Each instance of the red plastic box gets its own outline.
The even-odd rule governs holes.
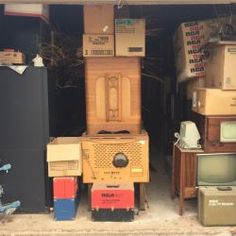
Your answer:
[[[78,187],[77,181],[77,177],[56,177],[54,178],[53,179],[53,195],[54,199],[63,199],[76,198]]]
[[[91,208],[96,210],[101,209],[133,209],[134,207],[134,185],[132,184],[109,185],[102,184],[98,184],[94,183],[92,187],[91,192]]]

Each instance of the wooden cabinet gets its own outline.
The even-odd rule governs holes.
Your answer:
[[[233,139],[236,135],[235,136],[236,124],[236,116],[204,116],[200,114],[196,113],[193,113],[193,119],[196,123],[198,127],[200,133],[201,139],[201,144],[204,151],[211,152],[235,152],[236,150],[236,144],[235,140],[230,140],[230,138]],[[223,141],[221,140],[221,136],[226,139]]]
[[[136,57],[131,58],[127,57],[115,57],[111,58],[87,58],[85,62],[86,108],[87,130],[87,134],[96,134],[102,131],[117,132],[126,130],[127,131],[134,134],[139,134],[141,131],[141,93],[140,89],[141,83],[141,71],[140,58]]]
[[[183,149],[181,148],[177,145],[173,145],[172,168],[172,182],[171,195],[173,199],[177,193],[179,196],[179,214],[181,215],[183,214],[184,204],[184,199],[194,198],[197,197],[196,179],[197,165],[197,158],[196,154],[204,151],[200,149],[189,150],[191,149]]]

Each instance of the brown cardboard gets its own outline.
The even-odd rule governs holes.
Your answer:
[[[84,33],[87,34],[114,34],[114,6],[112,5],[84,5]]]
[[[194,91],[193,95],[192,106],[192,110],[203,115],[236,115],[236,92],[234,91],[227,91],[219,89],[213,88],[199,88]]]
[[[115,50],[116,56],[137,56],[144,57],[145,55],[145,20],[143,19],[116,19],[115,22]]]
[[[80,138],[76,137],[59,137],[50,142],[47,146],[47,151],[48,173],[49,178],[50,177],[67,176],[80,176],[82,172],[81,147],[81,143]]]
[[[96,35],[84,34],[83,37],[83,56],[86,57],[110,57],[114,56],[114,36],[112,35]]]
[[[222,43],[215,44],[211,44],[208,48],[209,55],[209,59],[207,60],[206,71],[206,84],[209,88],[210,87],[220,88],[224,90],[236,90],[236,72],[235,68],[236,62],[236,42],[232,42],[228,44],[227,42],[220,42]]]
[[[221,18],[215,19],[205,21],[201,21],[187,22],[181,24],[178,28],[174,37],[175,62],[176,64],[177,77],[178,83],[192,78],[201,77],[205,77],[206,73],[206,61],[204,60],[202,48],[207,44],[210,38],[214,38],[218,36],[219,27],[229,22],[227,18]]]
[[[24,54],[20,52],[10,51],[0,51],[0,64],[6,64],[4,65],[15,64],[25,64],[25,56]]]

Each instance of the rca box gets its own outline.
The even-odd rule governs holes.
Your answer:
[[[132,58],[118,57],[113,57],[111,58],[86,58],[85,65],[86,102],[86,115],[87,131],[89,135],[92,135],[105,132],[115,132],[126,131],[131,133],[138,134],[141,132],[141,71],[140,58],[136,57]]]
[[[134,210],[132,209],[126,210],[128,209],[114,209],[116,210],[108,209],[101,209],[99,210],[92,210],[91,213],[92,218],[94,221],[105,222],[129,222],[134,220]]]
[[[198,208],[198,217],[200,222],[205,226],[219,226],[236,225],[236,187],[216,187],[210,186],[212,187],[199,187]]]
[[[145,55],[145,19],[116,19],[115,22],[115,50],[116,56],[135,56],[144,57]]]
[[[203,115],[236,115],[236,92],[234,91],[227,91],[215,88],[198,88],[193,92],[192,105],[192,110],[197,113],[199,113]]]
[[[200,77],[205,77],[206,73],[206,64],[205,57],[203,49],[208,42],[210,38],[218,37],[218,32],[220,32],[221,28],[227,25],[230,19],[226,17],[217,17],[219,18],[203,21],[199,21],[185,22],[180,25],[177,30],[174,36],[173,42],[174,46],[177,77],[177,81],[180,82],[190,79]]]
[[[206,116],[195,113],[194,112],[193,117],[194,120],[197,125],[201,138],[201,144],[203,149],[208,152],[236,152],[236,115],[234,116]]]
[[[50,177],[73,176],[81,176],[82,171],[81,148],[81,141],[79,137],[58,137],[51,141],[47,146],[47,152],[48,172],[48,176]]]
[[[226,42],[222,42],[218,43],[210,44],[208,48],[209,56],[206,66],[206,85],[207,87],[211,87],[220,88],[224,90],[236,90],[236,72],[235,68],[236,62],[236,43],[234,42],[233,41],[230,45],[226,40]]]
[[[93,5],[89,4],[91,5],[84,5],[83,11],[84,15],[84,33],[87,34],[114,34],[114,6],[112,5],[107,5],[103,4],[97,5]]]
[[[65,199],[76,198],[78,189],[78,182],[77,184],[78,178],[76,177],[56,177],[54,178],[53,179],[53,195],[54,199]]]
[[[86,57],[110,57],[114,56],[114,36],[112,35],[104,35],[84,34],[83,37],[83,56]]]
[[[116,134],[94,135],[95,136],[85,135],[82,137],[83,159],[83,182],[86,183],[134,183],[149,182],[149,141],[148,134],[144,131],[136,135],[126,134]]]
[[[54,216],[55,220],[60,221],[69,220],[71,220],[75,219],[78,205],[78,199],[74,198],[70,199],[54,199]]]
[[[105,184],[100,184],[94,183],[91,189],[91,206],[92,210],[107,209],[125,209],[129,210],[130,209],[134,209],[134,185],[132,184],[109,184],[111,185]]]

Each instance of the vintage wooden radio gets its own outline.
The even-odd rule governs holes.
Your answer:
[[[140,133],[141,129],[141,96],[140,87],[141,73],[140,58],[136,57],[132,58],[126,57],[115,57],[111,58],[86,58],[85,66],[86,99],[86,108],[87,130],[87,134],[96,134],[103,131],[114,132],[125,130],[131,133]]]
[[[193,118],[197,125],[200,133],[201,139],[200,141],[203,149],[208,152],[236,152],[236,116],[205,116],[195,113],[193,113]]]
[[[122,134],[90,135],[83,135],[82,139],[83,161],[83,183],[118,183],[149,182],[149,141],[148,134],[144,131],[140,134]]]

